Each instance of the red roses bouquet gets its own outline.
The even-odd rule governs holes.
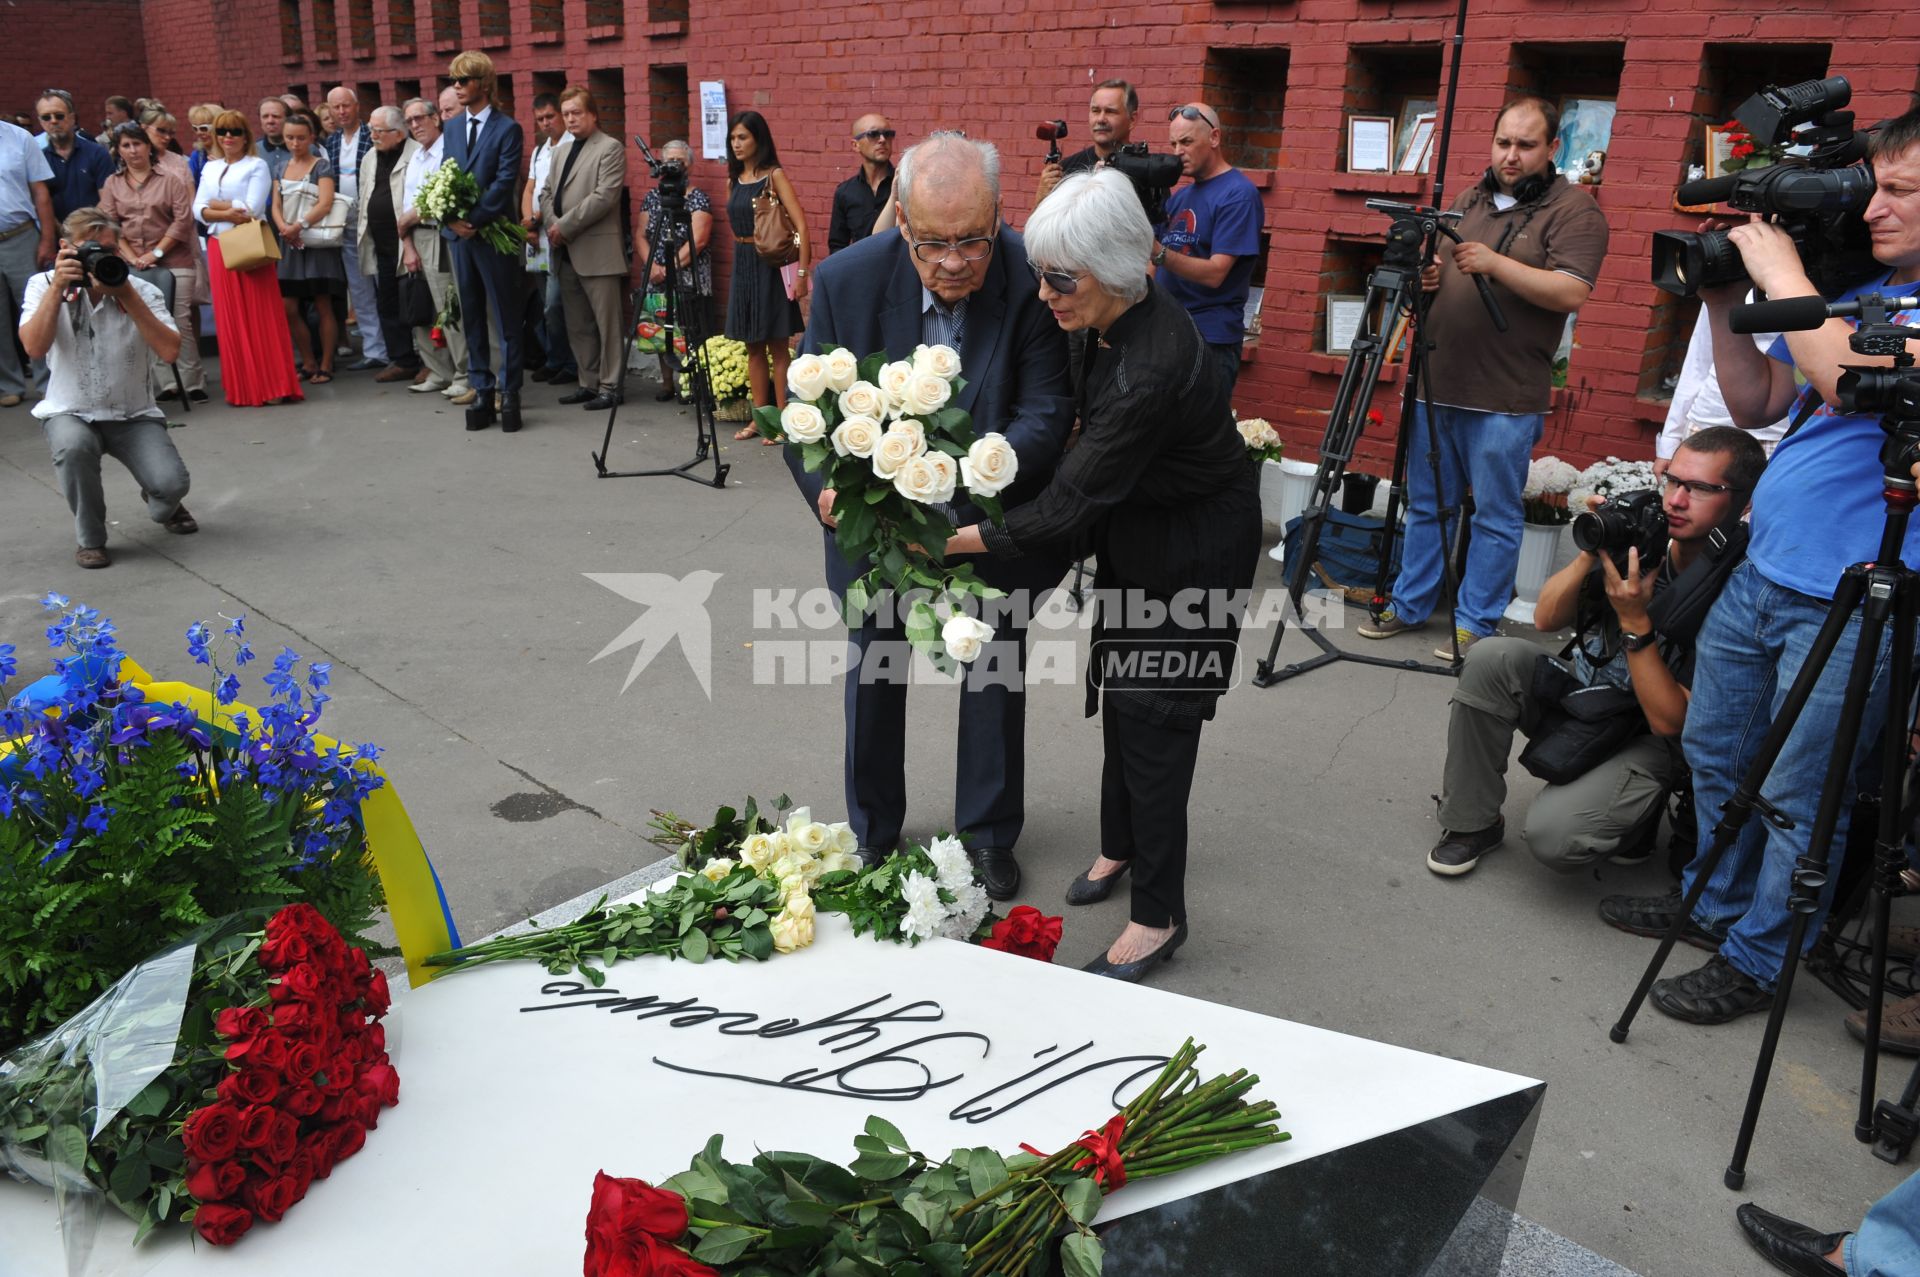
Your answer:
[[[1063,931],[1063,917],[1049,916],[1030,906],[1020,905],[1014,907],[1006,917],[992,922],[990,934],[976,942],[982,947],[1051,963]]]
[[[54,1187],[63,1207],[75,1193],[99,1193],[140,1224],[140,1234],[173,1221],[190,1222],[210,1244],[231,1245],[257,1221],[276,1222],[339,1162],[359,1151],[383,1108],[397,1103],[399,1083],[380,1022],[390,1007],[386,978],[311,905],[301,903],[281,909],[258,926],[258,915],[223,919],[189,942],[142,962],[77,1017],[0,1062],[0,1166]]]

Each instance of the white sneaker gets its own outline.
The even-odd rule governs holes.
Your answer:
[[[458,380],[440,389],[440,393],[449,398],[453,398],[467,392],[468,388],[465,382]]]
[[[409,386],[410,391],[417,393],[438,392],[444,392],[451,388],[449,383],[433,377],[426,380]]]

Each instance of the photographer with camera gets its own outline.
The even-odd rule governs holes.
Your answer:
[[[1452,701],[1439,817],[1444,832],[1426,859],[1430,871],[1443,876],[1463,876],[1504,840],[1505,771],[1515,730],[1531,738],[1521,764],[1549,781],[1527,812],[1525,838],[1534,856],[1547,867],[1568,873],[1602,858],[1635,863],[1645,855],[1666,798],[1685,773],[1677,739],[1686,720],[1693,663],[1692,634],[1744,538],[1738,522],[1767,462],[1759,442],[1733,427],[1710,427],[1692,434],[1674,453],[1664,477],[1664,496],[1638,492],[1575,520],[1576,558],[1544,583],[1536,608],[1536,626],[1545,633],[1578,625],[1568,667],[1522,637],[1489,637],[1467,652]],[[1723,532],[1731,549],[1703,557],[1716,531]]]
[[[1228,163],[1221,148],[1222,136],[1218,114],[1204,103],[1192,103],[1169,110],[1170,147],[1190,184],[1176,190],[1166,201],[1166,220],[1159,226],[1150,261],[1158,270],[1157,282],[1188,311],[1230,396],[1238,375],[1245,332],[1244,315],[1264,217],[1259,191],[1245,175]]]
[[[1713,323],[1714,356],[1728,410],[1742,427],[1759,427],[1794,409],[1799,427],[1782,440],[1754,497],[1751,545],[1702,629],[1698,646],[1700,674],[1684,737],[1702,824],[1719,818],[1801,670],[1843,573],[1852,564],[1877,558],[1884,524],[1882,447],[1886,440],[1879,414],[1836,408],[1842,364],[1887,363],[1855,355],[1848,346],[1851,322],[1835,319],[1814,330],[1790,332],[1764,356],[1728,322],[1749,286],[1743,281],[1699,290]],[[1760,800],[1779,816],[1749,822],[1713,872],[1682,936],[1697,947],[1718,950],[1703,968],[1653,985],[1652,1002],[1667,1015],[1694,1023],[1718,1023],[1771,1007],[1792,921],[1788,906],[1796,860],[1805,853],[1861,627],[1857,612],[1845,628],[1763,787]],[[1920,108],[1882,126],[1869,145],[1877,188],[1864,214],[1880,274],[1830,301],[1920,283]],[[1773,300],[1820,296],[1792,240],[1779,226],[1758,219],[1729,232],[1753,285]],[[1675,918],[1680,897],[1604,900],[1602,919],[1635,934],[1661,935]],[[1858,730],[1859,778],[1870,782],[1864,761],[1883,728],[1889,662],[1915,656],[1882,649]],[[1845,850],[1851,804],[1842,804],[1832,840],[1827,885],[1806,932],[1809,944],[1821,931]],[[1920,523],[1908,528],[1902,558],[1920,563]],[[1796,368],[1808,383],[1804,395],[1796,386]],[[1897,322],[1920,320],[1920,311],[1908,311]]]
[[[76,519],[76,563],[83,568],[104,568],[110,564],[100,466],[102,453],[116,457],[138,480],[152,519],[174,534],[191,534],[199,528],[181,502],[189,487],[189,474],[167,433],[165,418],[156,405],[149,376],[150,357],[169,363],[177,358],[181,339],[158,287],[134,277],[118,249],[119,226],[96,207],[73,211],[63,225],[64,240],[53,268],[28,280],[18,336],[29,357],[47,361],[47,394],[31,411],[44,425],[60,484]]]
[[[1046,198],[1066,175],[1094,170],[1108,161],[1129,143],[1133,124],[1139,108],[1137,89],[1128,81],[1116,78],[1103,81],[1094,88],[1089,101],[1089,131],[1093,144],[1060,160],[1051,160],[1043,166],[1035,197],[1036,206]]]

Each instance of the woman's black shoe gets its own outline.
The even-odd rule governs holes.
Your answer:
[[[1085,871],[1072,882],[1066,892],[1066,902],[1070,907],[1097,903],[1107,899],[1118,880],[1130,870],[1132,861],[1123,861],[1121,869],[1103,878],[1093,879]]]
[[[1087,972],[1127,982],[1138,982],[1152,966],[1169,960],[1188,936],[1188,925],[1183,921],[1163,944],[1147,956],[1132,962],[1122,963],[1111,963],[1104,952],[1082,968]]]

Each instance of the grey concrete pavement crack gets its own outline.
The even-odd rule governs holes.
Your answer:
[[[1324,764],[1313,776],[1313,780],[1322,779],[1330,772],[1350,738],[1368,721],[1389,711],[1397,700],[1402,684],[1403,675],[1397,671],[1393,676],[1391,693],[1385,704],[1363,715],[1352,723],[1339,739],[1328,755]]]

